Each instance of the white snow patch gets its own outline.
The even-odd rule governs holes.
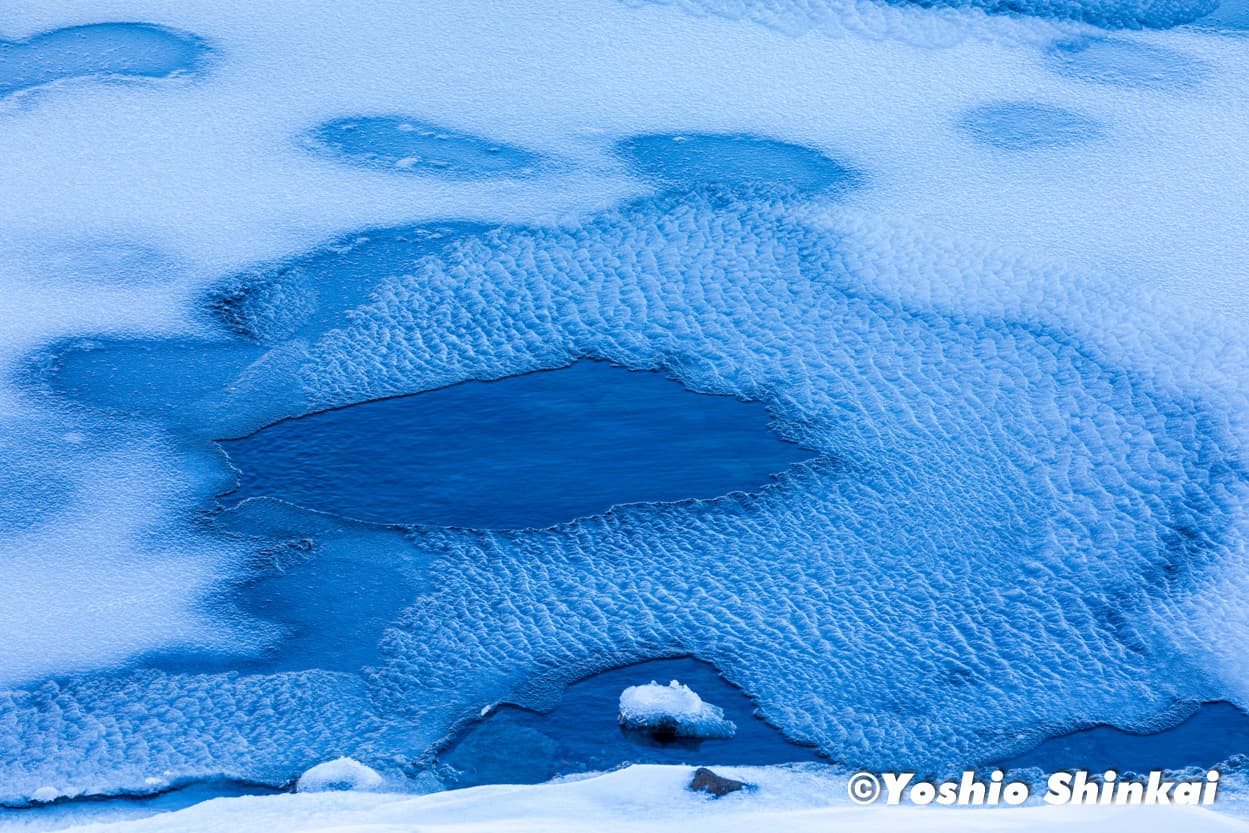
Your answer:
[[[822,768],[724,768],[722,773],[760,785],[757,791],[710,802],[686,789],[693,772],[689,766],[636,766],[591,778],[529,786],[490,786],[418,796],[390,793],[332,793],[255,796],[213,800],[179,811],[143,819],[71,828],[82,833],[308,833],[331,830],[375,833],[405,831],[472,833],[508,833],[516,831],[623,833],[657,833],[678,830],[682,833],[757,833],[758,829],[797,833],[837,831],[956,831],[1009,830],[1025,833],[1054,830],[1147,833],[1249,831],[1249,823],[1198,807],[1058,807],[1042,805],[1011,809],[963,809],[922,807],[852,806],[846,797],[846,781]]]
[[[312,792],[343,791],[367,791],[379,788],[384,782],[384,778],[373,769],[349,757],[341,757],[314,766],[302,774],[296,784],[296,790],[301,793]]]
[[[54,801],[62,795],[61,791],[52,786],[44,786],[34,791],[31,797],[34,802],[41,803],[46,803]]]
[[[667,686],[652,682],[646,685],[627,687],[619,698],[619,722],[627,728],[647,730],[669,727],[680,737],[701,738],[731,738],[737,729],[734,723],[724,718],[722,709],[702,700],[695,691],[673,679]]]

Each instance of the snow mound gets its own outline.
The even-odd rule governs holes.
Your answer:
[[[359,791],[367,791],[379,788],[384,782],[384,778],[375,770],[349,757],[343,757],[324,762],[309,769],[301,775],[296,784],[296,792]]]
[[[695,691],[673,679],[667,686],[652,682],[646,685],[628,687],[622,692],[619,702],[619,721],[626,728],[654,732],[670,732],[677,737],[705,739],[724,739],[733,737],[736,731],[735,723],[724,718],[722,709],[702,700]]]

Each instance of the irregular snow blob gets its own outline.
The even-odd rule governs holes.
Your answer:
[[[296,792],[359,791],[366,791],[376,789],[384,783],[384,777],[371,768],[349,757],[343,757],[321,763],[309,769],[301,775],[296,783]]]
[[[736,731],[735,724],[725,719],[722,709],[702,700],[695,691],[673,679],[666,687],[653,681],[649,684],[627,687],[619,697],[619,722],[624,728],[645,732],[660,738],[701,738],[708,739],[732,737]]]

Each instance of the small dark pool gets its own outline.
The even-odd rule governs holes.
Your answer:
[[[531,373],[494,382],[471,382],[425,393],[370,402],[280,422],[242,439],[221,442],[242,477],[230,501],[266,495],[312,509],[364,521],[493,529],[543,527],[608,510],[616,504],[716,497],[736,490],[758,490],[776,472],[813,455],[771,432],[765,406],[728,397],[696,394],[657,372],[632,372],[603,362],[583,361],[559,370]]]
[[[449,769],[450,786],[460,787],[491,783],[538,783],[559,775],[610,769],[627,763],[758,765],[821,760],[815,749],[791,743],[776,729],[754,716],[754,704],[738,689],[723,679],[712,665],[690,658],[652,661],[604,672],[567,687],[559,706],[545,715],[506,704],[467,730],[438,759]],[[674,678],[689,686],[704,700],[723,709],[725,717],[737,724],[736,735],[730,739],[663,743],[622,731],[617,721],[618,699],[624,688],[654,681],[666,684]]]

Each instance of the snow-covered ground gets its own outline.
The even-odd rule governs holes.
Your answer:
[[[418,796],[339,792],[212,800],[178,812],[118,824],[99,823],[66,828],[66,833],[400,833],[718,833],[826,833],[830,831],[916,833],[947,831],[1014,831],[1024,833],[1063,831],[1158,833],[1222,831],[1249,831],[1248,822],[1201,808],[1066,807],[1032,806],[1014,809],[966,809],[899,807],[856,808],[845,799],[845,779],[779,768],[724,768],[718,772],[756,784],[757,790],[714,799],[686,790],[692,771],[689,767],[638,766],[578,780],[531,786],[492,786]]]

